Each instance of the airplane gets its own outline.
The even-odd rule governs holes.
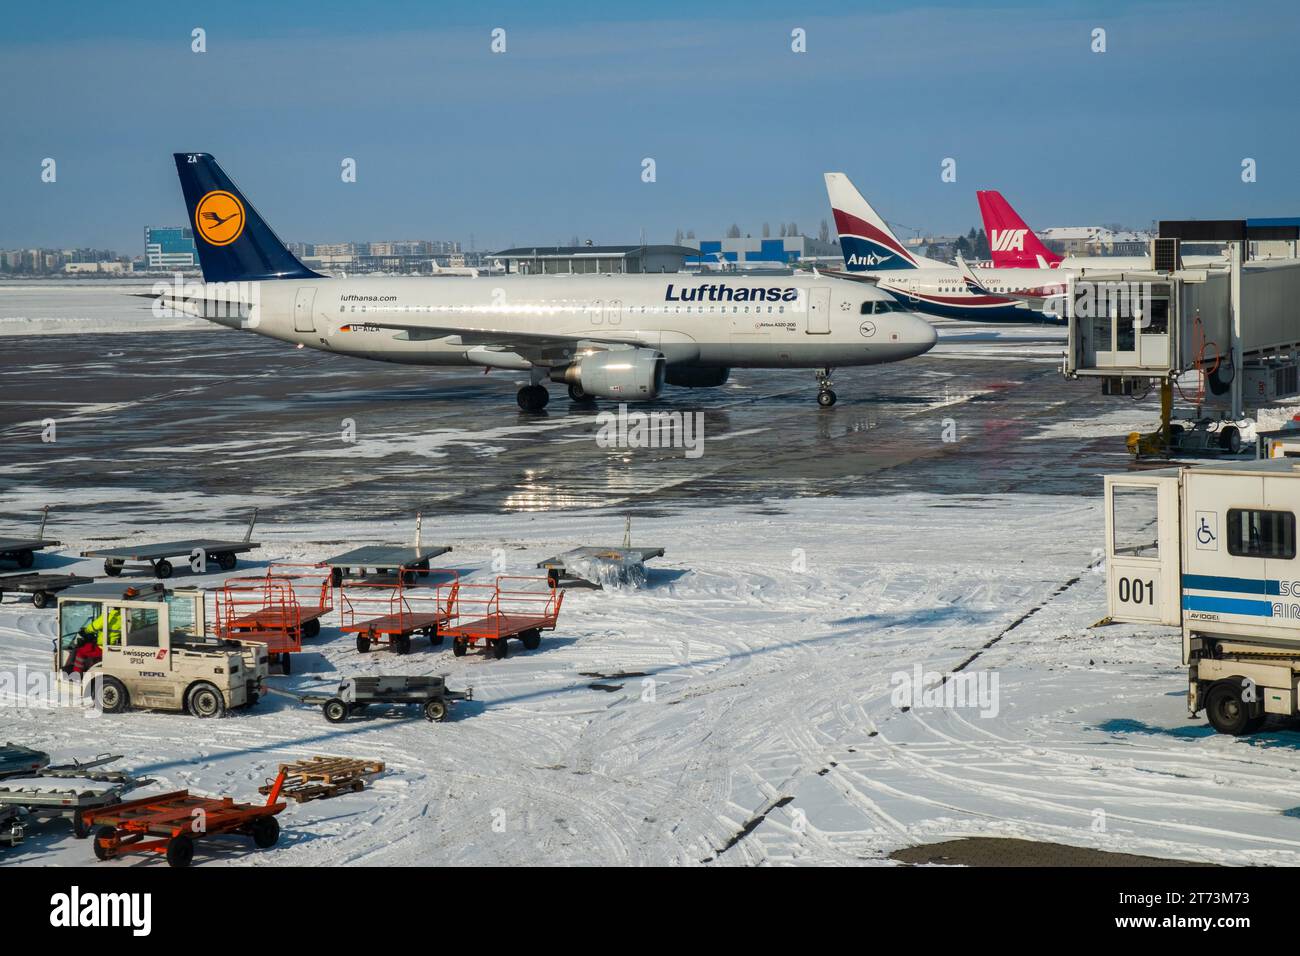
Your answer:
[[[820,406],[835,405],[831,369],[899,361],[928,352],[938,338],[931,324],[871,285],[817,274],[770,277],[678,274],[560,277],[325,277],[307,268],[286,247],[209,153],[173,153],[205,283],[178,291],[162,283],[147,295],[182,312],[291,343],[341,355],[402,364],[494,368],[528,373],[531,382],[518,390],[520,409],[539,413],[549,401],[546,381],[565,384],[573,402],[604,398],[622,401],[654,400],[666,385],[715,388],[726,382],[732,368],[815,368]]]
[[[992,263],[995,268],[1010,269],[1021,268],[1105,271],[1148,270],[1152,268],[1150,256],[1063,256],[1047,248],[1002,195],[997,190],[979,190],[977,196],[986,233],[988,237]],[[1227,266],[1225,256],[1182,256],[1183,265],[1188,267]]]
[[[894,296],[903,306],[940,317],[983,322],[1040,322],[1049,318],[1033,310],[1027,302],[1050,298],[1061,279],[1046,270],[982,270],[980,286],[972,286],[957,266],[911,253],[899,240],[844,173],[832,172],[824,175],[847,273],[873,279],[879,287]]]

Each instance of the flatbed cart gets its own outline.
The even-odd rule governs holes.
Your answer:
[[[22,573],[0,575],[0,602],[6,592],[26,593],[31,595],[33,605],[37,608],[44,608],[54,603],[58,592],[77,585],[93,583],[93,578],[74,574],[39,572],[20,572]]]
[[[74,835],[81,840],[91,833],[84,816],[86,811],[120,804],[122,793],[145,783],[123,774],[114,779],[76,778],[40,775],[0,780],[0,809],[11,807],[21,808],[29,818],[65,817],[72,822]]]
[[[464,656],[470,646],[483,642],[487,652],[499,660],[507,656],[509,639],[518,638],[529,651],[540,645],[542,631],[554,629],[564,596],[547,578],[499,575],[492,584],[460,585],[457,596],[455,620],[442,628],[443,635],[452,637],[452,649],[455,656]]]
[[[8,537],[0,536],[0,560],[14,562],[20,569],[27,569],[33,566],[36,552],[57,546],[62,542],[43,538],[49,509],[47,505],[42,511],[42,516],[38,533],[33,537]]]
[[[157,579],[167,579],[173,574],[174,568],[171,559],[182,558],[189,561],[194,554],[201,553],[221,571],[231,571],[239,564],[236,555],[256,549],[261,545],[250,540],[259,509],[254,510],[243,539],[239,541],[219,539],[188,539],[83,551],[81,556],[104,558],[104,573],[109,576],[119,576],[127,562],[148,563]]]
[[[289,654],[301,652],[303,639],[309,639],[320,633],[320,619],[333,610],[333,593],[328,577],[321,575],[317,566],[297,566],[272,564],[265,575],[230,578],[216,594],[216,633],[221,638],[266,644],[269,662],[279,662],[285,675],[291,672]]]
[[[444,721],[451,706],[455,701],[472,700],[473,687],[460,691],[449,690],[445,684],[445,675],[433,676],[366,676],[345,678],[331,692],[315,692],[301,693],[273,688],[269,692],[308,704],[320,706],[325,717],[330,723],[340,723],[355,715],[361,714],[371,705],[419,705],[427,721]]]
[[[625,519],[623,543],[619,546],[579,546],[538,562],[537,567],[546,571],[548,581],[554,588],[565,578],[572,578],[602,587],[608,583],[625,583],[634,576],[644,579],[644,563],[651,558],[664,556],[666,550],[656,547],[634,547],[631,543],[631,517]]]
[[[341,586],[346,579],[361,580],[376,576],[393,577],[398,569],[403,569],[402,580],[409,585],[415,583],[417,577],[428,577],[432,560],[453,550],[450,546],[424,545],[421,540],[422,516],[417,515],[414,544],[408,545],[372,545],[359,547],[323,560],[321,566],[331,568],[331,580],[335,587]]]
[[[459,576],[453,571],[437,571],[441,575],[450,575],[450,580],[429,588],[413,588],[406,585],[408,568],[401,568],[391,581],[364,580],[347,582],[340,590],[341,632],[356,634],[356,645],[358,653],[365,653],[378,644],[387,644],[398,654],[409,654],[412,638],[417,635],[428,637],[431,646],[440,645],[444,639],[440,631],[453,617],[459,586]]]
[[[103,861],[134,853],[162,853],[172,867],[183,867],[191,864],[196,841],[216,835],[236,833],[251,836],[258,849],[266,849],[278,843],[280,830],[276,817],[288,804],[278,801],[285,776],[280,772],[264,805],[237,803],[231,799],[194,796],[186,789],[121,803],[108,807],[83,811],[85,825],[95,828],[93,848],[96,858]]]

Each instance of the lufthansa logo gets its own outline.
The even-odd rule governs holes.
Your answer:
[[[860,324],[859,331],[865,337],[870,337],[874,335],[877,329],[872,321],[865,321]]]
[[[195,226],[197,231],[209,245],[220,246],[229,245],[239,238],[245,227],[246,216],[244,206],[236,196],[224,190],[214,190],[204,195],[197,204],[195,210]]]

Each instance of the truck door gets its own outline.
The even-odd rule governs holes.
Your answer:
[[[314,323],[313,312],[316,290],[311,287],[297,289],[294,307],[294,327],[297,332],[314,332]]]
[[[132,698],[140,706],[176,707],[180,684],[171,677],[172,664],[167,630],[169,626],[166,605],[124,607],[122,612],[124,627],[121,677],[127,685]]]
[[[1107,594],[1109,615],[1114,621],[1176,625],[1181,623],[1179,483],[1177,474],[1159,475],[1105,476]]]
[[[830,289],[826,287],[815,287],[810,290],[807,317],[807,334],[830,334]]]

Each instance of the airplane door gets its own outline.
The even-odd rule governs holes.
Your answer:
[[[313,308],[316,289],[308,287],[299,289],[296,294],[294,310],[294,327],[297,332],[314,332]]]
[[[591,317],[591,321],[593,325],[599,325],[603,323],[604,319],[604,315],[603,300],[597,300],[590,306],[589,310]]]
[[[830,289],[826,287],[815,287],[810,290],[807,317],[807,333],[812,334],[830,334]]]
[[[617,299],[608,301],[605,312],[606,320],[609,325],[617,325],[621,324],[622,312],[622,301]]]

